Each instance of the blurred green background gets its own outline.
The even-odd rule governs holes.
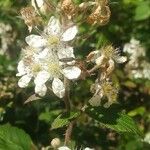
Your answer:
[[[16,67],[19,60],[20,50],[25,44],[24,38],[29,34],[27,28],[22,19],[19,18],[20,14],[20,9],[28,5],[30,1],[24,0],[1,0],[0,3],[0,123],[3,124],[9,123],[12,125],[20,128],[30,135],[33,141],[39,148],[43,146],[49,145],[51,140],[56,137],[63,139],[65,130],[65,128],[55,130],[51,130],[51,124],[56,117],[64,110],[64,103],[51,94],[47,94],[42,100],[38,100],[25,105],[24,102],[28,97],[34,93],[34,88],[32,85],[25,89],[20,89],[17,85],[18,78],[15,76],[17,71]],[[89,38],[84,39],[79,37],[79,39],[75,41],[75,53],[78,58],[84,58],[90,51],[100,47],[107,43],[113,43],[114,47],[118,47],[122,50],[125,43],[129,42],[132,37],[133,37],[140,41],[142,46],[146,48],[146,55],[145,60],[150,61],[150,0],[110,0],[111,16],[110,22],[106,26],[95,27],[84,24],[80,27],[80,35],[85,35]],[[149,144],[150,142],[150,81],[146,79],[131,79],[124,70],[124,65],[118,66],[118,67],[113,76],[115,82],[119,84],[120,91],[119,94],[118,101],[124,111],[134,118],[138,126],[145,136],[149,134]],[[87,146],[95,148],[99,150],[145,150],[150,149],[148,142],[143,142],[133,135],[121,135],[109,129],[102,128],[84,114],[78,121],[73,131],[72,141],[76,141],[81,148]],[[79,108],[86,104],[92,95],[89,91],[91,85],[94,81],[90,79],[87,80],[79,81],[72,84],[71,100],[73,105]],[[75,0],[75,2],[79,3],[84,1]]]

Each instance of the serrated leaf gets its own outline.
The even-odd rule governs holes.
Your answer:
[[[95,107],[87,106],[89,107],[85,108],[85,112],[92,118],[96,120],[103,126],[114,130],[121,133],[122,132],[133,133],[131,134],[141,135],[141,133],[138,128],[133,119],[126,114],[121,112],[116,104],[113,105],[112,104],[109,108],[99,107]]]
[[[0,128],[0,150],[31,150],[33,145],[32,146],[32,141],[29,135],[27,134],[21,129],[14,127],[10,126],[12,125],[7,124],[5,125],[1,125]]]
[[[80,112],[71,112],[69,113],[65,113],[61,114],[56,118],[52,124],[51,128],[54,129],[60,128],[65,126],[69,124],[71,120],[75,119],[76,118],[80,115]]]

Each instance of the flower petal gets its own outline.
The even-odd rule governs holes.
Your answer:
[[[65,146],[61,146],[63,147],[59,147],[58,150],[71,150],[71,149]]]
[[[44,2],[44,0],[36,0],[37,5],[39,8],[43,6]],[[36,8],[35,0],[31,0],[31,3],[34,8]]]
[[[125,56],[119,56],[115,58],[115,61],[118,63],[123,63],[127,61],[127,57]]]
[[[65,94],[65,88],[63,83],[60,79],[56,78],[55,77],[52,83],[52,87],[54,94],[60,98],[63,98]]]
[[[38,85],[38,83],[35,87],[35,93],[38,94],[38,95],[43,97],[43,95],[44,97],[47,91],[47,88],[45,84],[42,84]]]
[[[46,45],[46,41],[43,37],[36,35],[32,35],[34,34],[27,36],[26,39],[25,38],[27,44],[32,47],[39,48],[44,47]]]
[[[73,39],[76,35],[78,31],[77,26],[72,26],[74,27],[71,27],[64,32],[62,36],[62,41],[69,41]]]
[[[46,71],[40,71],[37,75],[34,81],[35,84],[37,85],[41,85],[45,84],[48,79],[50,78],[50,74]]]
[[[53,16],[52,16],[49,21],[47,27],[45,29],[45,34],[46,32],[49,36],[50,35],[52,34],[57,35],[61,33],[61,26],[59,20],[57,19]]]
[[[46,58],[50,50],[48,48],[44,48],[46,49],[42,49],[44,50],[38,54],[40,55],[36,56],[40,59],[42,59]]]
[[[21,60],[18,64],[17,71],[18,69],[18,74],[17,72],[16,76],[21,76],[26,74],[26,71],[25,66],[23,61]]]
[[[100,106],[101,102],[101,97],[98,95],[94,95],[89,101],[89,102],[91,106],[96,107]]]
[[[110,75],[113,71],[115,68],[115,64],[113,60],[111,58],[108,62],[108,66],[106,70],[107,75]]]
[[[18,82],[18,86],[22,88],[23,88],[27,87],[29,83],[31,80],[32,76],[30,75],[25,75],[23,76],[22,76]]]
[[[87,147],[83,150],[93,150],[95,149]]]
[[[105,56],[103,55],[101,55],[101,56],[95,59],[95,63],[99,66],[103,65]]]
[[[57,54],[58,54],[59,59],[68,58],[75,58],[73,51],[73,48],[71,47],[65,47],[67,48],[63,48],[59,50]]]
[[[80,76],[81,72],[80,68],[79,68],[75,66],[71,67],[65,67],[67,68],[63,69],[63,72],[64,76],[71,80],[74,79],[76,79]]]

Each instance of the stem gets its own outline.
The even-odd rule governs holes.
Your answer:
[[[67,78],[64,78],[65,92],[64,100],[66,108],[66,111],[69,113],[71,109],[70,100],[70,91],[69,84],[70,86],[69,81]],[[68,142],[70,141],[73,127],[73,122],[70,122],[70,123],[67,128],[65,134],[65,140],[64,144],[67,145]]]
[[[98,65],[95,66],[87,72],[90,74],[97,70],[97,68],[98,70],[100,66]]]
[[[70,84],[69,83],[70,81],[66,78],[64,78],[65,92],[64,100],[66,108],[66,111],[69,112],[70,112],[71,107],[70,104],[70,91],[69,86]]]
[[[74,121],[70,122],[69,126],[67,128],[65,135],[65,141],[64,143],[66,146],[69,141],[70,141],[73,127]]]

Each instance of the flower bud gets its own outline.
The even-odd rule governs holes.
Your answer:
[[[61,143],[59,138],[55,138],[51,141],[51,145],[54,149],[55,148],[59,147],[60,143]]]

